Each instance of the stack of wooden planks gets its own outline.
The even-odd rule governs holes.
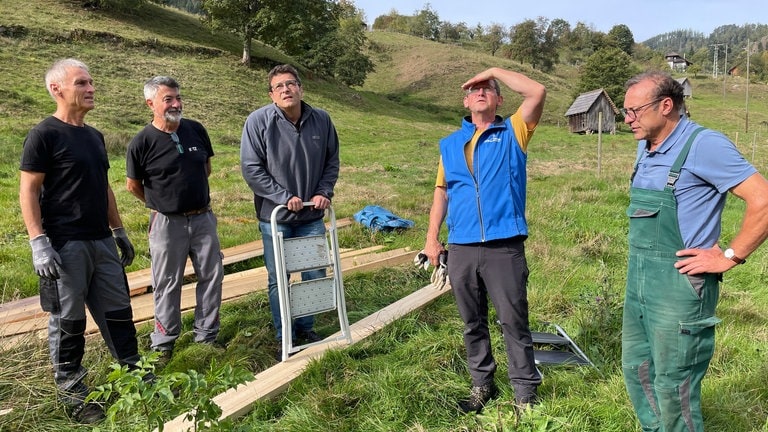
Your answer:
[[[12,347],[18,341],[31,334],[42,339],[46,338],[48,314],[40,308],[39,297],[35,296],[0,305],[0,350]],[[343,273],[374,269],[404,263],[411,259],[412,253],[406,248],[383,252],[379,246],[364,249],[344,251],[340,253]],[[250,293],[266,289],[267,285],[267,275],[265,267],[257,267],[248,270],[225,275],[223,283],[223,301],[233,301]],[[132,296],[132,303],[134,322],[140,323],[152,320],[154,316],[154,300],[150,291],[151,277],[149,268],[127,274]],[[222,250],[225,265],[263,255],[262,241],[257,241]],[[195,282],[182,286],[182,312],[192,310],[195,306]],[[99,332],[89,313],[87,319],[86,333],[91,334]],[[337,221],[337,228],[349,225],[352,221],[347,218]],[[191,264],[188,260],[184,275],[193,276],[194,272]]]

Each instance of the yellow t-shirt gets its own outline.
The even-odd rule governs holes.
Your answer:
[[[527,147],[534,130],[529,130],[518,109],[510,118],[515,134],[517,140],[523,152],[527,152]],[[470,172],[473,170],[473,160],[474,150],[478,139],[484,130],[477,129],[468,143],[464,147],[465,158]],[[446,183],[444,169],[442,162],[442,158],[440,158],[435,186],[438,187],[444,187],[448,184]]]

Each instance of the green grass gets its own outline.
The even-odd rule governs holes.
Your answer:
[[[628,186],[636,144],[624,127],[615,135],[603,135],[598,165],[598,136],[569,134],[563,115],[572,101],[573,67],[547,76],[510,61],[398,34],[369,33],[377,69],[362,87],[349,88],[305,74],[306,101],[329,111],[340,133],[342,168],[334,202],[337,218],[348,217],[368,204],[379,204],[417,223],[413,229],[395,234],[371,233],[357,225],[339,230],[341,247],[359,248],[377,244],[418,250],[423,246],[438,155],[437,140],[458,127],[462,111],[459,85],[472,74],[494,64],[526,72],[547,85],[548,97],[543,120],[530,146],[528,206],[530,237],[526,244],[531,272],[529,291],[532,327],[547,331],[546,322],[559,323],[577,342],[598,368],[543,367],[542,407],[518,418],[512,413],[500,333],[492,332],[502,396],[481,415],[460,416],[453,405],[469,386],[458,314],[450,294],[396,322],[366,340],[312,363],[305,374],[276,399],[257,403],[253,411],[237,422],[234,430],[293,431],[313,430],[358,431],[639,431],[624,390],[620,365],[620,324],[625,274]],[[97,90],[97,108],[85,119],[104,132],[110,147],[110,181],[138,256],[129,271],[147,267],[147,211],[125,189],[124,147],[151,117],[140,93],[144,80],[155,74],[173,75],[181,81],[186,115],[208,127],[215,149],[211,187],[223,248],[259,239],[251,195],[239,172],[239,140],[247,113],[269,101],[264,88],[268,64],[287,59],[268,47],[258,46],[256,67],[249,69],[239,65],[240,44],[232,35],[210,32],[189,15],[152,5],[130,16],[79,10],[66,1],[40,0],[33,2],[0,2],[0,25],[22,25],[29,31],[22,37],[0,37],[0,146],[0,259],[0,301],[36,295],[36,280],[18,204],[18,160],[26,131],[55,109],[43,87],[42,76],[54,58],[76,56],[90,64]],[[768,360],[765,349],[768,338],[768,252],[762,247],[743,265],[725,274],[719,311],[718,346],[704,389],[705,426],[711,431],[768,432]],[[29,339],[29,343],[3,353],[4,364],[0,371],[0,410],[13,409],[0,417],[0,431],[86,430],[72,425],[57,405],[44,341]],[[166,371],[204,370],[211,362],[232,364],[258,373],[273,364],[275,350],[266,295],[257,293],[223,307],[220,339],[228,344],[226,351],[206,350],[191,342],[191,319],[184,317],[185,332]],[[694,96],[688,103],[694,120],[726,133],[761,171],[768,162],[768,90],[764,84],[750,84],[748,132],[744,81],[736,77],[724,82],[692,77]],[[408,265],[345,277],[347,306],[353,322],[428,284],[429,275]],[[86,364],[91,368],[90,383],[104,383],[111,359],[99,337],[87,344]],[[744,204],[730,198],[724,217],[723,244],[739,229]],[[74,29],[118,34],[119,40],[69,38]],[[501,113],[509,116],[520,100],[507,92]],[[334,318],[323,317],[317,324],[321,334],[334,331]],[[139,328],[141,350],[148,349],[149,324]],[[227,267],[231,273],[258,265],[259,259]],[[133,423],[127,418],[113,430],[129,431]]]

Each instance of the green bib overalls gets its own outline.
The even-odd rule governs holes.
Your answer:
[[[714,326],[719,320],[714,315],[719,295],[719,274],[709,274],[690,276],[682,274],[673,266],[679,258],[674,253],[685,248],[679,227],[674,187],[685,159],[700,128],[691,135],[670,171],[666,187],[660,191],[632,187],[627,214],[629,218],[629,256],[622,331],[622,364],[626,388],[643,430],[661,432],[702,432],[703,426],[700,402],[701,384],[714,350]]]

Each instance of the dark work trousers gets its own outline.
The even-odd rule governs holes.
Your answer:
[[[492,383],[497,366],[492,353],[488,319],[489,314],[488,297],[493,303],[503,334],[508,362],[508,376],[517,398],[524,398],[531,394],[541,382],[541,376],[536,369],[529,323],[527,293],[527,281],[529,272],[525,256],[524,237],[468,245],[449,244],[448,274],[459,312],[465,324],[464,336],[468,365],[473,385],[479,386]]]
[[[41,284],[41,289],[55,289],[55,292],[41,293],[41,300],[44,296],[47,302],[41,306],[51,312],[48,326],[50,355],[53,363],[55,381],[60,389],[66,391],[77,385],[85,375],[86,371],[81,364],[84,353],[86,322],[86,305],[113,357],[123,364],[133,365],[139,360],[135,326],[133,322],[127,280],[113,238],[109,237],[101,240],[67,241],[57,251],[61,258],[60,279],[54,281],[48,280]]]

